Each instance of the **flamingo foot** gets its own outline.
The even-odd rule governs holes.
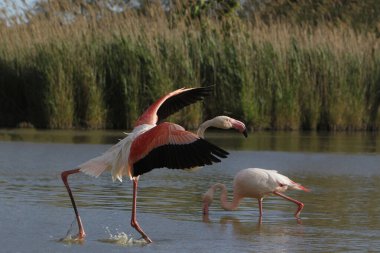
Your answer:
[[[64,238],[62,238],[57,241],[69,244],[75,243],[73,244],[77,244],[76,243],[80,244],[84,243],[85,234],[82,234],[78,233],[77,235],[73,236],[71,234],[67,234]]]
[[[146,242],[147,243],[152,243],[153,242],[149,237],[145,235],[146,236],[142,236],[142,240],[143,238]]]
[[[304,206],[304,204],[303,203],[299,203],[298,206],[298,208],[295,214],[295,216],[298,220],[299,219],[301,218],[299,216]]]
[[[83,227],[80,217],[78,216],[79,231],[77,235],[74,238],[78,240],[82,240],[83,241],[86,236],[86,234],[83,228]]]
[[[84,240],[86,236],[86,235],[84,231],[82,231],[78,233],[76,237],[78,240]]]
[[[70,227],[67,232],[65,237],[60,239],[59,240],[59,241],[67,243],[79,243],[83,242],[86,235],[84,231],[83,227],[79,229],[79,231],[77,235],[73,236],[71,233],[73,228],[73,224],[75,223],[75,219],[71,224]]]
[[[133,221],[132,219],[131,224],[131,226],[135,228],[140,234],[144,240],[148,243],[152,243],[153,242],[145,233],[141,228],[137,222],[138,221]]]

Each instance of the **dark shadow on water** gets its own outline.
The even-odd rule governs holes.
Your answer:
[[[118,142],[118,141],[127,135],[121,131],[107,130],[108,131],[102,130],[47,130],[25,129],[11,129],[13,130],[2,129],[0,132],[0,141],[21,141],[25,142],[48,143],[61,143],[84,144],[113,144]]]

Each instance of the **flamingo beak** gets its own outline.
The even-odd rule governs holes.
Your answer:
[[[248,134],[246,129],[244,129],[243,132],[242,132],[246,139],[248,136]]]
[[[233,120],[232,123],[233,128],[234,128],[241,133],[247,138],[248,136],[247,130],[245,124],[242,122],[237,120]]]
[[[203,205],[203,215],[207,215],[208,213],[209,208],[209,204],[206,202],[204,202]]]

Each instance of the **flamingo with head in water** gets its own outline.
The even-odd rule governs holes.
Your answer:
[[[97,177],[105,171],[111,171],[113,180],[117,180],[122,181],[123,176],[129,176],[133,183],[133,202],[131,220],[131,226],[135,228],[148,243],[152,242],[137,222],[136,213],[137,191],[139,176],[150,171],[155,168],[159,168],[166,167],[170,169],[186,169],[200,166],[209,165],[213,163],[220,162],[220,158],[226,158],[229,153],[203,139],[203,135],[206,128],[213,126],[226,129],[233,128],[248,136],[244,123],[226,116],[217,117],[202,124],[198,132],[198,135],[185,130],[184,128],[176,124],[162,121],[170,115],[185,107],[202,99],[211,93],[212,87],[202,87],[200,88],[183,88],[172,92],[160,98],[147,109],[138,119],[132,132],[103,154],[88,161],[78,166],[78,168],[62,172],[61,176],[70,197],[75,213],[79,229],[77,239],[82,239],[86,236],[81,219],[71,190],[67,180],[69,175],[81,172]]]
[[[214,184],[203,196],[203,211],[204,215],[208,215],[210,203],[212,203],[214,194],[217,189],[221,189],[221,195],[220,199],[222,208],[226,210],[236,210],[240,202],[244,198],[258,198],[260,222],[262,218],[262,204],[264,197],[274,194],[294,203],[298,206],[295,216],[298,220],[301,212],[304,206],[302,202],[289,197],[283,194],[287,189],[303,190],[309,193],[309,189],[293,181],[287,177],[278,173],[277,171],[257,168],[247,168],[238,172],[234,178],[233,185],[233,198],[232,202],[227,202],[227,190],[225,185],[220,183]]]

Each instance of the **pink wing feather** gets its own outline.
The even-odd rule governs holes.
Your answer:
[[[173,169],[185,169],[210,164],[221,161],[216,157],[225,158],[229,153],[192,133],[187,131],[182,127],[176,124],[164,122],[136,137],[131,146],[128,162],[128,171],[130,177],[135,177],[145,173],[155,168],[167,167]]]
[[[148,108],[139,118],[136,122],[135,127],[144,124],[149,124],[154,125],[160,122],[167,117],[172,114],[189,105],[201,100],[212,92],[213,88],[211,87],[187,88],[182,88],[174,91],[164,96],[159,99]]]

